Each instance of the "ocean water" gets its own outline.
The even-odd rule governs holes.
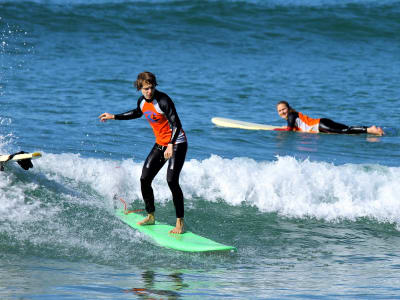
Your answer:
[[[34,168],[25,172],[16,164],[8,164],[0,175],[0,299],[373,299],[400,299],[400,127],[399,123],[400,109],[400,0],[268,0],[139,1],[99,0],[0,0],[0,153],[41,151],[43,157],[33,161]],[[202,254],[178,252],[159,247],[117,219],[113,212],[113,195],[123,197],[132,208],[143,208],[139,179],[143,162],[154,143],[153,134],[145,119],[100,123],[97,118],[102,112],[121,113],[133,108],[140,94],[131,86],[138,73],[146,70],[156,73],[159,83],[158,89],[169,94],[174,101],[189,141],[189,149],[180,180],[185,197],[185,220],[187,229],[217,241],[237,247],[237,252]],[[275,103],[285,99],[296,109],[312,117],[325,117],[350,125],[379,125],[387,133],[381,137],[362,135],[324,135],[217,128],[209,121],[216,116],[274,125],[285,125],[275,111]],[[164,168],[153,181],[158,221],[175,223],[173,206]]]

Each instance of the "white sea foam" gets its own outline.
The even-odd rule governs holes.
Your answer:
[[[213,205],[214,202],[223,201],[232,206],[253,206],[263,213],[273,212],[288,218],[315,218],[328,221],[355,220],[359,217],[366,217],[381,222],[392,222],[400,229],[400,186],[398,182],[400,168],[393,167],[358,165],[351,164],[338,166],[328,163],[297,160],[292,157],[278,157],[273,161],[258,162],[248,158],[226,159],[213,155],[207,159],[201,160],[192,159],[186,162],[181,175],[181,185],[187,202],[198,201],[199,197]],[[83,225],[82,216],[77,215],[78,223],[69,217],[64,218],[63,208],[73,206],[84,206],[86,214],[88,205],[103,216],[102,210],[112,210],[113,198],[115,194],[121,195],[129,202],[136,200],[141,201],[140,176],[143,162],[130,159],[121,161],[86,158],[76,154],[59,154],[43,153],[43,157],[33,161],[34,168],[26,172],[14,164],[9,166],[5,172],[0,172],[0,221],[2,225],[1,232],[10,234],[23,244],[25,240],[37,244],[64,245],[58,249],[84,248],[88,255],[101,253],[105,258],[112,257],[115,252],[114,245],[103,245],[92,241],[93,236],[99,237],[99,232]],[[160,204],[171,200],[171,194],[166,183],[166,168],[163,168],[153,182],[156,200]],[[116,227],[110,229],[112,234],[135,243],[141,243],[142,239],[136,231]],[[110,224],[110,219],[105,223],[100,220],[102,224]]]
[[[181,185],[185,196],[188,200],[199,197],[211,202],[222,200],[233,206],[244,204],[257,207],[261,212],[275,212],[283,216],[296,218],[313,217],[330,221],[340,219],[354,220],[360,217],[374,218],[379,221],[400,223],[400,187],[399,182],[400,168],[392,167],[348,164],[339,166],[323,162],[301,161],[291,157],[278,157],[273,161],[258,162],[248,158],[225,159],[214,155],[209,158],[201,161],[193,159],[185,163],[181,176]],[[40,172],[63,185],[78,186],[83,184],[88,186],[106,199],[112,199],[114,194],[123,195],[129,201],[141,199],[140,184],[139,180],[143,162],[136,162],[132,160],[116,161],[85,158],[72,154],[46,154],[39,160],[35,161],[36,172]],[[153,185],[157,202],[162,203],[171,200],[171,195],[165,180],[166,168],[163,168],[154,180]]]
[[[400,222],[400,210],[398,178],[400,174],[400,168],[393,168],[378,166],[369,166],[351,165],[335,166],[331,164],[319,162],[300,161],[290,157],[279,157],[273,162],[256,162],[250,159],[240,158],[229,160],[214,156],[201,162],[191,161],[187,163],[182,182],[186,191],[191,195],[199,196],[212,201],[220,198],[233,205],[238,205],[242,203],[256,206],[260,211],[269,212],[275,212],[288,217],[314,217],[329,220],[344,218],[352,220],[359,217],[371,217],[381,221]]]
[[[185,198],[189,201],[198,197],[210,202],[223,201],[233,206],[244,205],[254,206],[262,212],[275,212],[282,216],[298,218],[312,217],[329,221],[343,219],[354,220],[360,217],[372,218],[382,222],[392,222],[400,224],[400,187],[399,182],[400,168],[394,167],[358,165],[350,164],[338,166],[323,162],[301,161],[291,157],[278,157],[273,161],[258,162],[248,158],[225,159],[214,155],[207,159],[186,161],[180,179]],[[140,176],[143,162],[130,160],[119,161],[85,158],[75,154],[51,154],[43,153],[43,158],[32,161],[36,167],[28,172],[42,176],[68,190],[76,191],[85,197],[85,205],[89,204],[111,208],[112,199],[115,194],[123,196],[129,202],[141,199]],[[21,219],[25,216],[29,217],[30,210],[39,208],[40,202],[26,204],[26,192],[31,193],[40,187],[40,183],[35,182],[29,183],[17,181],[14,173],[4,172],[0,174],[0,217]],[[166,183],[166,168],[163,168],[152,183],[157,203],[164,203],[171,200],[171,194]],[[65,195],[72,201],[80,201],[78,196]],[[87,202],[92,197],[92,203]]]

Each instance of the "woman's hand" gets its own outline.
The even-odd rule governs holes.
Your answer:
[[[106,113],[101,114],[98,118],[99,118],[101,122],[105,122],[110,119],[115,119],[115,118],[114,114]]]
[[[168,144],[167,148],[164,153],[164,158],[167,160],[172,157],[173,153],[173,144]]]

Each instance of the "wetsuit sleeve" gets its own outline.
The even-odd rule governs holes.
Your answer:
[[[296,126],[295,125],[296,120],[298,117],[298,113],[294,112],[292,112],[288,114],[287,125],[287,127],[285,128],[278,128],[274,130],[276,131],[294,131]]]
[[[182,128],[181,122],[176,111],[174,104],[170,97],[165,94],[161,94],[161,95],[159,99],[157,100],[162,111],[164,112],[167,119],[171,128],[172,132],[170,143],[174,144],[178,137]]]
[[[116,121],[117,120],[127,120],[139,118],[143,115],[143,113],[140,107],[140,104],[142,100],[142,97],[140,97],[137,102],[137,106],[135,109],[125,112],[126,113],[116,114],[114,116]]]

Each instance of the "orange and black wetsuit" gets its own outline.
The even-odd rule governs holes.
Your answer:
[[[326,118],[314,119],[307,116],[299,112],[292,112],[288,114],[287,124],[287,128],[283,130],[292,131],[296,131],[316,133],[320,132],[325,133],[351,134],[367,133],[367,126],[349,126],[339,123],[338,123]]]
[[[184,218],[184,200],[182,191],[179,184],[179,176],[184,163],[188,145],[187,140],[173,102],[168,95],[155,89],[153,100],[146,100],[143,95],[138,99],[136,108],[127,112],[115,115],[115,120],[126,120],[139,118],[144,114],[152,128],[156,139],[156,142],[146,159],[142,170],[141,181],[141,189],[147,213],[152,213],[155,211],[153,190],[151,184],[154,178],[165,163],[164,153],[169,143],[173,145],[173,154],[169,161],[167,173],[167,181],[172,194],[177,218]]]

